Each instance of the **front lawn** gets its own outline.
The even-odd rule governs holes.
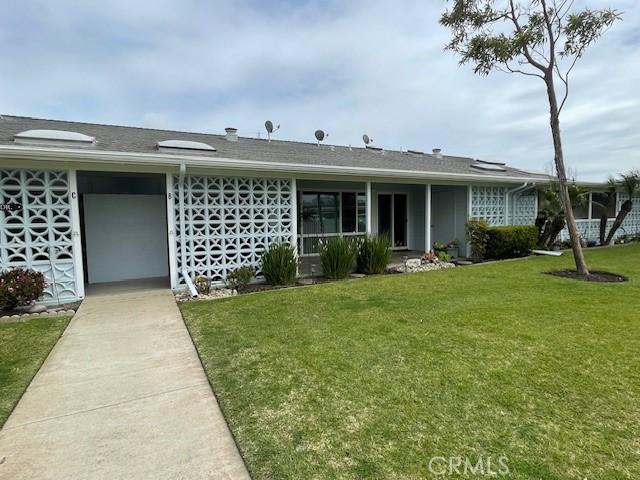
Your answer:
[[[0,323],[0,428],[3,425],[25,390],[66,327],[71,317],[34,318],[23,322],[7,323]]]
[[[640,245],[587,251],[590,267],[627,275],[631,280],[624,284],[596,284],[543,275],[543,271],[571,266],[570,253],[560,258],[535,258],[425,273],[384,276],[180,305],[225,415],[254,479],[405,479],[436,478],[427,468],[431,457],[469,457],[473,463],[491,458],[497,471],[499,457],[506,456],[511,479],[640,479]],[[442,470],[440,460],[432,464],[437,472]],[[441,478],[484,478],[450,475]]]

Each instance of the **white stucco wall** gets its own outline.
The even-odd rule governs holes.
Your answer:
[[[132,279],[168,276],[167,227],[165,197],[160,195],[85,194],[84,200],[85,240],[86,244],[88,279],[90,283],[110,282]]]

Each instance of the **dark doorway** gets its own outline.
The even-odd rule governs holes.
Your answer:
[[[395,194],[393,200],[393,226],[394,230],[393,241],[393,246],[398,248],[407,247],[407,196],[404,194]]]
[[[386,193],[384,194],[378,194],[378,233],[388,237],[393,248],[403,249],[407,247],[407,195],[400,193]]]
[[[387,236],[391,241],[392,234],[391,230],[392,224],[392,194],[378,194],[378,233]]]

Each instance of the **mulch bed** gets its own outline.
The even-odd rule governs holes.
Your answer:
[[[544,272],[545,274],[567,278],[584,281],[607,283],[618,283],[627,282],[629,279],[625,276],[609,272],[601,271],[591,271],[589,275],[580,275],[574,270],[567,269],[563,270]]]

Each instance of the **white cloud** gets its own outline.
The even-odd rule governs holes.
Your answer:
[[[277,137],[311,142],[315,128],[328,130],[332,143],[357,144],[365,131],[386,148],[442,148],[448,153],[502,160],[521,168],[543,171],[553,156],[547,117],[546,95],[540,80],[499,74],[484,78],[472,75],[470,67],[458,67],[456,57],[442,50],[449,34],[437,22],[443,3],[410,1],[400,2],[365,1],[326,3],[263,3],[162,0],[156,1],[104,0],[100,2],[27,1],[11,6],[0,21],[1,54],[0,101],[6,113],[215,132],[233,124],[244,135],[256,135],[267,117],[283,125]],[[625,20],[613,28],[584,58],[574,73],[571,95],[562,120],[566,158],[582,179],[603,179],[609,174],[638,166],[640,103],[634,89],[640,80],[640,9],[633,0],[621,0],[615,5],[625,12]]]

